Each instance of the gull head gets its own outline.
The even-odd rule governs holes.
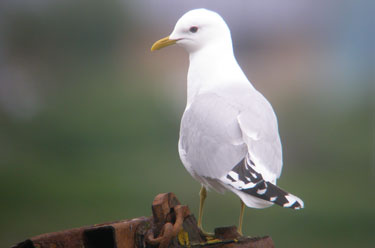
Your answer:
[[[179,45],[184,48],[187,52],[192,53],[208,48],[219,49],[229,48],[232,49],[232,45],[230,31],[227,25],[221,16],[215,12],[205,9],[195,9],[184,14],[177,22],[172,33],[168,36],[155,42],[150,51],[158,50],[167,46],[175,44]]]

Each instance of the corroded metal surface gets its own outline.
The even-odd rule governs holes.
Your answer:
[[[161,248],[174,247],[181,247],[202,248],[206,247],[217,248],[270,248],[274,247],[273,241],[270,237],[256,238],[243,237],[237,231],[236,226],[228,227],[216,228],[214,236],[205,236],[198,227],[195,219],[188,207],[181,204],[173,193],[164,193],[156,196],[153,202],[152,207],[153,216],[120,221],[73,229],[58,232],[43,234],[26,240],[12,247],[15,248],[120,248],[131,247],[142,248],[157,247]]]

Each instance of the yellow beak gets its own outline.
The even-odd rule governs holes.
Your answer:
[[[166,37],[161,39],[157,41],[152,45],[151,50],[152,51],[158,50],[165,47],[175,44],[177,41],[178,40],[169,39],[169,36]]]

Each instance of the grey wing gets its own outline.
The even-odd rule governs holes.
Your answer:
[[[278,130],[277,119],[272,107],[264,97],[259,93],[255,91],[250,95],[243,98],[237,98],[237,102],[241,104],[241,111],[237,117],[239,127],[242,133],[243,139],[247,146],[247,156],[239,163],[225,176],[220,179],[224,186],[238,195],[247,206],[257,208],[262,208],[267,207],[275,203],[281,206],[296,209],[303,208],[303,201],[299,198],[283,190],[276,186],[276,179],[280,176],[282,168],[282,149]],[[251,99],[249,102],[244,99]]]
[[[205,94],[196,98],[189,108],[185,112],[181,122],[179,148],[182,161],[189,172],[194,176],[194,174],[200,177],[213,178],[219,178],[225,175],[240,161],[247,155],[247,147],[242,138],[242,133],[238,124],[237,117],[239,113],[239,109],[231,105],[220,97],[214,94]]]
[[[272,107],[268,101],[259,93],[253,96],[252,105],[238,115],[237,119],[242,133],[244,142],[247,144],[249,156],[256,166],[257,171],[262,174],[265,179],[271,182],[275,182],[278,177],[280,176],[282,168],[282,148],[279,135],[277,119]]]

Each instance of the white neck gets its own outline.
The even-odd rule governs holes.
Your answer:
[[[224,42],[214,46],[206,47],[189,54],[190,66],[189,64],[187,91],[187,107],[189,107],[195,96],[204,91],[209,91],[216,92],[226,88],[228,86],[232,87],[239,86],[246,84],[246,88],[251,85],[238,64],[234,56],[231,42]]]

